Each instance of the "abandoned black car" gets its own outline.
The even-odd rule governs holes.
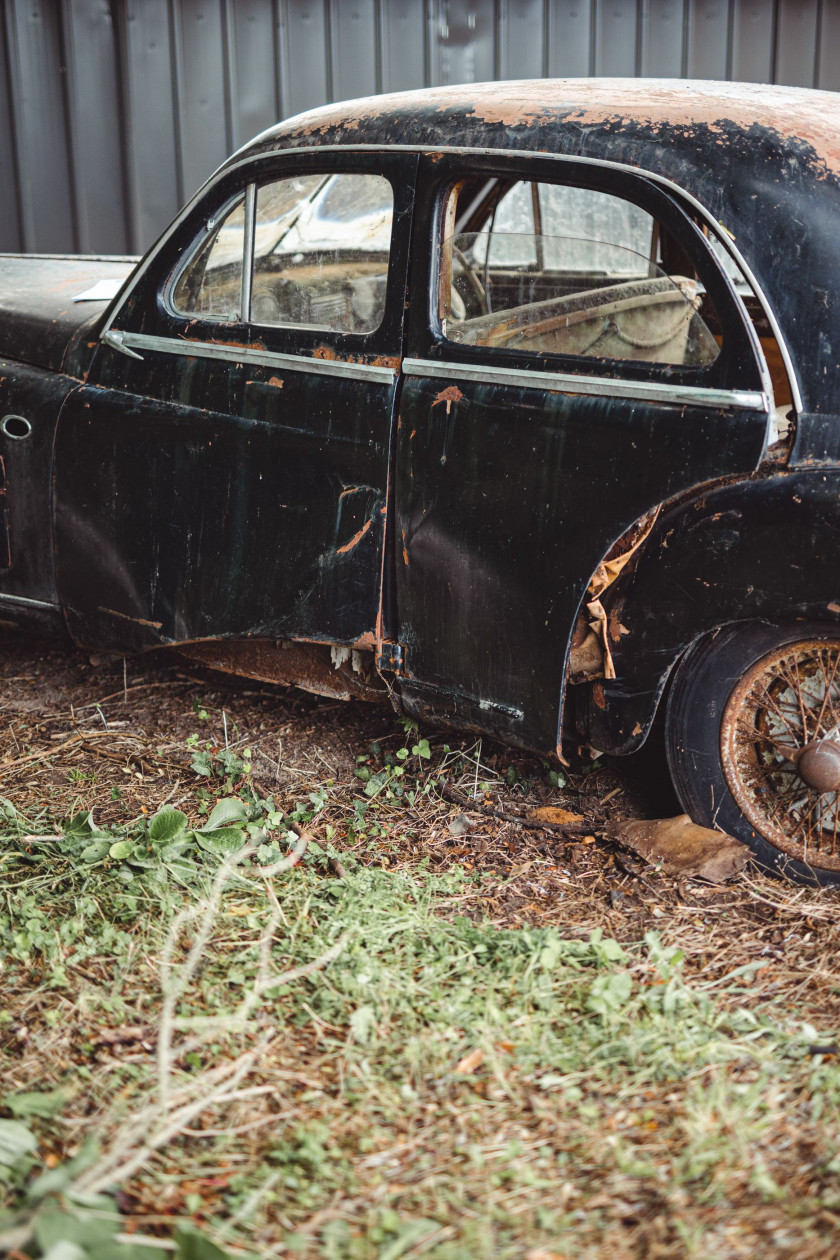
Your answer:
[[[803,879],[840,884],[840,98],[828,93],[716,83],[573,80],[479,85],[367,99],[303,114],[257,137],[214,175],[143,260],[5,256],[0,263],[0,618],[65,633],[83,647],[127,652],[171,644],[215,667],[335,695],[382,698],[423,719],[486,732],[513,744],[561,756],[564,741],[622,755],[641,747],[661,711],[672,778],[687,813],[749,841],[760,860]]]

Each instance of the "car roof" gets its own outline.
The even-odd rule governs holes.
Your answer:
[[[840,287],[840,94],[801,88],[727,82],[656,79],[541,79],[440,87],[331,104],[291,118],[267,130],[238,152],[233,161],[292,150],[352,146],[488,149],[562,155],[618,163],[668,179],[702,203],[734,239],[772,305],[793,358],[805,409],[840,413],[840,320],[833,311]]]
[[[614,137],[616,125],[660,136],[662,144],[697,141],[697,128],[710,128],[722,149],[735,132],[769,131],[780,149],[810,148],[815,164],[840,173],[840,93],[764,84],[674,79],[593,78],[589,79],[542,79],[457,85],[367,97],[323,106],[291,117],[262,133],[240,152],[264,151],[318,143],[474,146],[532,149],[535,136],[554,137],[553,152],[578,152],[592,128],[610,127]]]

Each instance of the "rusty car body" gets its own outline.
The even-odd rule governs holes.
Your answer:
[[[212,177],[142,260],[6,257],[0,263],[0,617],[67,634],[80,646],[125,652],[173,644],[210,665],[331,695],[384,698],[411,714],[561,757],[564,741],[622,755],[641,747],[663,705],[668,758],[678,795],[692,817],[747,839],[762,862],[805,880],[840,883],[840,96],[798,89],[650,80],[576,80],[483,84],[380,97],[321,108],[276,126],[239,151]]]

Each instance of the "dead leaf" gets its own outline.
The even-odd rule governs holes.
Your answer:
[[[673,818],[656,820],[623,821],[606,828],[606,835],[633,850],[652,864],[659,865],[668,873],[701,878],[714,883],[722,883],[740,872],[750,856],[748,847],[727,833],[696,825],[686,813]]]
[[[577,814],[558,807],[546,806],[530,811],[527,818],[532,821],[557,825],[561,826],[580,823],[584,821],[583,815]]]
[[[524,1260],[567,1260],[566,1254],[547,1250],[540,1248],[534,1248],[525,1253]]]
[[[93,1041],[93,1045],[120,1045],[157,1039],[153,1029],[150,1025],[138,1025],[134,1026],[124,1026],[112,1029],[102,1029]]]
[[[455,1067],[454,1072],[461,1074],[471,1074],[481,1065],[484,1059],[484,1051],[480,1048],[475,1048],[462,1058]]]

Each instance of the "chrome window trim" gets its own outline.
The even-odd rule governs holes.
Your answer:
[[[118,336],[121,345],[137,350],[144,350],[188,357],[207,358],[225,362],[246,363],[292,371],[307,372],[313,375],[334,376],[392,384],[397,376],[394,369],[380,366],[266,351],[255,347],[242,347],[219,343],[166,337],[118,330],[108,330],[108,336]]]
[[[21,604],[27,606],[31,606],[50,609],[56,611],[60,611],[60,605],[52,602],[0,592],[0,609],[5,604]]]
[[[635,381],[555,372],[533,371],[448,361],[444,362],[421,359],[405,359],[401,369],[406,376],[429,376],[440,379],[503,385],[557,392],[666,403],[676,406],[700,406],[716,410],[760,410],[768,414],[771,401],[765,392],[717,389],[658,382]]]
[[[212,186],[217,177],[242,169],[271,157],[344,153],[385,154],[400,152],[415,154],[437,154],[496,157],[524,160],[534,157],[571,166],[589,166],[633,175],[655,183],[689,203],[697,212],[736,264],[752,288],[777,342],[790,384],[793,408],[798,415],[803,411],[803,404],[793,360],[770,303],[751,269],[732,240],[720,227],[713,215],[690,193],[675,182],[653,171],[610,160],[579,156],[482,147],[423,145],[354,145],[341,144],[300,147],[263,152],[225,163],[205,182],[161,237],[156,248],[148,253],[132,274],[128,284],[116,299],[102,327],[102,333],[107,332],[148,267],[166,245],[184,219]],[[763,371],[769,377],[766,361],[759,345],[758,350]],[[744,314],[751,327],[752,323],[744,307]]]
[[[244,238],[243,267],[241,281],[240,317],[241,323],[250,323],[254,255],[254,244],[256,201],[256,191],[254,182],[250,182],[246,188],[244,212]]]

